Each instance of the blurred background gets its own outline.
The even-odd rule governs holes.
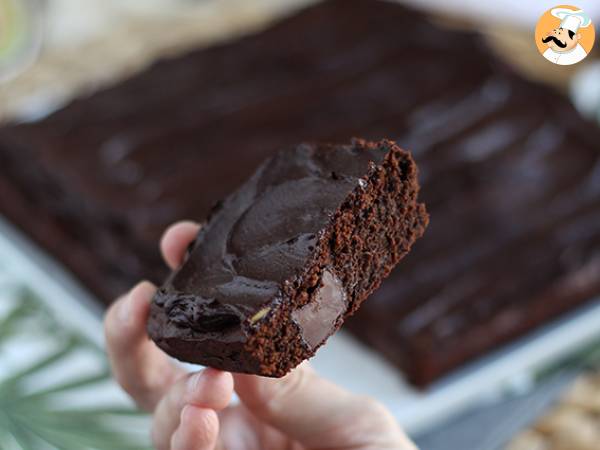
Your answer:
[[[323,375],[356,392],[372,395],[384,401],[423,450],[453,449],[470,450],[600,450],[600,301],[596,296],[581,306],[465,365],[425,387],[416,388],[386,359],[345,332],[338,333],[314,357],[314,365]],[[121,449],[149,448],[148,417],[137,410],[110,378],[103,350],[101,319],[105,307],[97,294],[43,246],[29,237],[27,227],[17,225],[0,211],[0,448]],[[318,1],[317,0],[0,0],[0,126],[41,121],[73,100],[87,98],[95,92],[147,71],[155,61],[238,39],[266,28]],[[477,32],[496,56],[522,77],[548,87],[573,104],[588,123],[600,124],[600,46],[581,63],[567,67],[551,65],[539,55],[532,38],[535,24],[545,10],[557,5],[550,2],[506,0],[491,2],[474,1],[406,0],[403,4],[423,11],[435,26],[448,30]],[[589,0],[576,4],[600,24],[600,2]],[[598,141],[595,159],[599,162],[600,145]],[[600,270],[590,274],[600,280]]]

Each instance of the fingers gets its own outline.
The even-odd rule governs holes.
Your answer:
[[[233,392],[233,379],[230,373],[209,368],[183,378],[173,385],[158,405],[155,412],[152,433],[154,444],[158,450],[174,448],[211,448],[204,445],[214,445],[213,436],[215,440],[218,433],[218,420],[215,428],[216,411],[222,410],[230,403]],[[202,417],[200,421],[195,423],[184,420],[186,418]],[[202,442],[200,446],[186,446],[190,439],[197,445]],[[188,414],[181,411],[188,409]],[[175,441],[179,447],[174,446]]]
[[[141,282],[127,294],[116,301],[109,309],[105,318],[104,324],[107,352],[114,376],[123,389],[132,397],[141,408],[148,410],[153,410],[159,400],[174,381],[185,373],[183,369],[174,366],[168,356],[155,346],[147,337],[145,326],[149,311],[150,301],[156,289],[150,282]]]
[[[172,437],[170,450],[214,450],[217,442],[219,429],[219,423],[217,415],[215,411],[210,409],[206,409],[188,405],[183,408],[181,415],[180,425]]]
[[[304,363],[282,379],[275,379],[239,374],[234,375],[236,391],[241,400],[256,417],[298,441],[308,448],[388,448],[412,450],[416,449],[405,436],[393,418],[383,406],[369,398],[354,395],[320,377]]]
[[[177,268],[182,262],[188,245],[194,240],[200,229],[200,225],[190,221],[181,221],[170,226],[164,233],[160,243],[161,252],[166,262],[171,269]]]
[[[108,356],[116,379],[141,407],[148,410],[153,410],[162,396],[177,379],[185,374],[184,370],[175,366],[167,355],[157,348],[147,337],[145,326],[149,311],[149,305],[156,288],[150,283],[142,282],[126,295],[117,300],[108,311],[105,318],[105,332]],[[187,247],[195,237],[200,227],[192,222],[179,222],[170,227],[165,233],[161,241],[161,250],[168,265],[173,268],[181,263]]]

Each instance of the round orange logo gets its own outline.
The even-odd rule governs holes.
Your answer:
[[[593,47],[595,38],[595,29],[590,17],[581,9],[575,6],[565,5],[560,5],[546,11],[537,22],[535,33],[535,42],[540,53],[546,59],[554,64],[561,65],[569,65],[577,63],[584,59]]]

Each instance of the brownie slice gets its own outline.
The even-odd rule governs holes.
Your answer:
[[[417,201],[418,187],[416,165],[409,154],[390,141],[374,143],[354,139],[349,145],[302,144],[290,150],[282,151],[264,163],[253,176],[214,211],[189,249],[185,262],[170,275],[153,300],[148,326],[149,336],[166,352],[181,360],[233,371],[280,377],[309,357],[377,287],[423,233],[428,221],[424,205]]]

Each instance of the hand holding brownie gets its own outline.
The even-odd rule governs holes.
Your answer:
[[[343,449],[416,449],[383,406],[371,399],[354,395],[319,377],[305,363],[281,379],[264,378],[252,375],[232,374],[208,368],[192,375],[176,365],[147,337],[145,326],[155,286],[143,281],[112,305],[105,318],[105,329],[108,353],[116,379],[140,406],[154,413],[152,436],[156,449],[204,449],[242,450],[249,449],[303,449],[320,448]],[[165,234],[161,243],[161,249],[166,262],[173,268],[180,264],[187,246],[197,234],[198,225],[183,221],[171,227]],[[228,406],[234,389],[241,400],[241,405]]]

